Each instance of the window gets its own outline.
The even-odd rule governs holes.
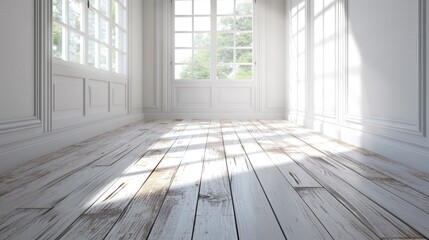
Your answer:
[[[224,80],[253,80],[253,0],[174,0],[174,22],[173,26],[174,30],[174,79],[179,80],[187,80],[194,79],[211,80],[215,79]]]
[[[127,74],[127,68],[127,0],[53,0],[53,56],[60,59],[93,67],[122,74]]]

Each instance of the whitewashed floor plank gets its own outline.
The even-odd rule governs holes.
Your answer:
[[[207,215],[203,217],[196,217],[195,228],[193,238],[193,240],[232,240],[237,239],[237,232],[235,228],[235,224],[230,227],[224,227],[226,223],[231,223],[235,221],[234,216],[214,215]]]
[[[45,213],[51,209],[15,209],[11,214],[4,218],[0,222],[0,239],[18,239],[17,236],[27,228],[31,224],[45,214]]]
[[[428,196],[429,196],[429,174],[416,169],[393,160],[368,151],[363,149],[354,147],[328,138],[310,130],[299,127],[289,122],[284,121],[280,122],[275,121],[278,127],[287,127],[289,131],[293,132],[297,137],[311,144],[320,143],[321,140],[326,143],[327,147],[319,150],[327,150],[335,154],[339,154],[347,156],[354,161],[368,166],[379,172],[380,172],[407,185]],[[316,139],[316,143],[315,141],[311,139]]]
[[[276,133],[270,132],[268,128],[261,124],[257,121],[251,121],[252,125],[247,123],[246,127],[261,147],[267,154],[275,164],[280,170],[289,182],[293,187],[321,187],[319,183],[290,158],[282,149],[275,144],[277,142],[281,140]]]
[[[3,174],[0,178],[0,197],[8,193],[47,175],[62,166],[57,163],[63,159],[67,160],[79,154],[84,155],[89,155],[95,150],[94,145],[101,146],[109,141],[110,138],[116,135],[126,133],[128,129],[135,128],[138,124],[131,124],[100,135],[82,142],[78,143],[55,152],[31,161],[8,173]],[[110,149],[114,151],[114,148]]]
[[[121,172],[128,167],[133,165],[135,162],[137,165],[141,155],[131,154],[124,158],[114,167],[106,166],[100,166],[95,168],[102,168],[103,170],[94,172],[95,177],[85,185],[81,186],[66,197],[53,208],[32,224],[27,229],[17,236],[17,239],[33,239],[37,238],[46,239],[51,239],[59,237],[76,219],[98,199],[115,183],[117,174]],[[169,131],[169,127],[160,131],[159,136],[160,137],[164,135],[165,131]],[[153,169],[157,163],[148,163],[153,165]]]
[[[337,200],[324,189],[318,188],[309,188],[298,191],[304,200],[312,210],[324,224],[324,225],[329,231],[334,239],[351,240],[360,240],[369,239],[367,240],[379,239],[380,238],[376,235],[351,213]]]
[[[332,237],[336,239],[421,239],[429,236],[429,201],[427,185],[429,177],[419,171],[367,151],[349,146],[285,121],[254,120],[250,121],[214,121],[190,120],[156,120],[139,122],[119,128],[29,162],[10,172],[0,176],[0,239],[217,239],[328,239]]]
[[[150,147],[148,153],[134,164],[125,169],[123,173],[119,174],[114,184],[98,199],[94,203],[91,207],[74,222],[72,228],[64,235],[63,239],[75,239],[79,238],[88,239],[101,239],[105,236],[134,197],[156,166],[164,157],[166,153],[174,143],[176,138],[182,133],[186,125],[184,125],[159,138],[153,138],[158,142]],[[164,161],[158,166],[162,169],[167,168],[174,168],[176,161],[173,160],[168,161]],[[130,154],[139,153],[141,146],[132,151]],[[142,144],[153,144],[145,142]],[[157,154],[150,154],[155,151]]]
[[[196,218],[196,222],[194,230],[194,235],[193,239],[228,239],[232,240],[237,239],[237,235],[233,207],[229,181],[220,126],[219,121],[212,121],[210,125],[208,139],[203,166]]]
[[[81,152],[77,150],[77,153],[70,157],[69,156],[61,157],[52,162],[47,169],[49,173],[15,190],[0,197],[0,205],[3,206],[0,210],[0,217],[4,216],[12,210],[16,208],[29,207],[25,204],[31,203],[34,196],[42,197],[40,192],[53,186],[54,186],[65,179],[85,168],[108,152],[115,151],[116,148],[143,134],[139,131],[127,131],[118,135],[120,140],[114,141],[110,138],[102,141],[101,145],[95,144]],[[141,125],[140,123],[129,130],[137,130]]]
[[[193,122],[190,124],[198,130],[194,132],[195,136],[192,138],[181,164],[176,174],[162,207],[150,233],[148,239],[191,239],[192,237],[199,188],[201,177],[201,172],[209,126],[209,122]]]
[[[252,240],[265,239],[285,239],[283,233],[252,167],[242,147],[232,124],[228,121],[221,121],[221,128],[224,142],[231,187],[231,192],[233,197],[233,201],[237,225],[238,235],[240,239]]]
[[[240,141],[266,194],[268,198],[287,239],[330,239],[331,237],[323,226],[283,175],[243,125],[243,122],[234,122],[235,128]]]
[[[423,211],[419,209],[388,191],[367,179],[350,169],[338,163],[327,156],[311,147],[305,143],[294,137],[283,130],[274,127],[273,130],[282,135],[285,143],[299,150],[300,158],[294,156],[292,151],[291,157],[303,166],[306,164],[314,163],[308,171],[317,173],[313,166],[320,166],[321,171],[337,176],[352,187],[359,191],[367,197],[392,214],[385,214],[385,220],[380,222],[376,221],[376,214],[385,211],[377,208],[367,213],[373,212],[373,218],[368,218],[371,222],[374,231],[383,237],[389,237],[406,238],[420,236],[401,221],[403,221],[422,234],[427,237],[429,233],[429,225],[422,222],[429,222],[429,215]],[[391,230],[387,230],[386,226],[390,226]],[[347,192],[348,188],[341,188]],[[399,235],[396,236],[390,236],[395,233]],[[351,198],[346,201],[352,201]],[[352,207],[357,206],[352,204]]]
[[[181,158],[165,158],[134,197],[132,201],[123,214],[114,225],[108,234],[105,239],[109,239],[113,240],[120,239],[145,239],[147,238],[159,212],[178,166],[180,164]]]

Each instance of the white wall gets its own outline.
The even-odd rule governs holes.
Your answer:
[[[171,72],[169,38],[171,41],[171,34],[169,30],[169,13],[171,6],[171,0],[143,0],[144,17],[144,33],[148,36],[143,39],[144,62],[143,67],[144,76],[143,89],[143,105],[146,118],[284,118],[285,100],[284,101],[286,72],[284,67],[285,63],[285,42],[286,32],[284,27],[285,17],[285,0],[258,0],[255,6],[254,45],[256,66],[255,67],[255,81],[215,81],[211,82],[191,81],[172,81]]]
[[[427,56],[426,19],[427,6],[423,0],[291,0],[288,3],[289,17],[287,23],[289,27],[289,40],[288,119],[299,123],[355,145],[361,146],[419,168],[429,171],[429,140],[426,129],[429,123],[426,114],[429,105],[426,96],[428,91],[425,77]]]
[[[0,40],[0,172],[8,171],[20,164],[58,149],[142,118],[142,72],[141,67],[143,55],[141,46],[142,36],[142,3],[138,0],[130,0],[130,26],[132,33],[130,40],[130,59],[129,78],[92,69],[82,65],[72,64],[55,59],[52,61],[50,51],[51,47],[50,32],[50,1],[42,0],[8,0],[0,2],[0,30],[3,34]]]

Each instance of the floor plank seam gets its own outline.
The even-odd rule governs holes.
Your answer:
[[[234,215],[235,228],[237,237],[237,239],[240,239],[239,231],[238,226],[236,214],[235,204],[234,201],[234,197],[232,193],[232,189],[231,184],[232,181],[228,164],[227,163],[227,158],[224,136],[222,129],[222,121],[219,121],[219,128],[222,139],[222,145],[224,150],[223,152],[226,168],[228,179],[229,184],[229,188],[231,195],[232,207]]]
[[[267,195],[267,194],[262,184],[258,175],[255,170],[254,166],[253,165],[249,159],[248,154],[243,146],[242,139],[239,138],[237,133],[236,128],[235,130],[236,125],[232,124],[234,127],[235,133],[237,136],[238,140],[240,143],[243,150],[245,154],[245,158],[248,165],[249,163],[252,169],[254,173],[255,172],[256,177],[263,191],[265,197],[268,202],[272,212],[273,212],[274,215],[278,225],[280,226],[280,229],[284,237],[284,239],[287,239],[287,237],[285,233],[283,228],[282,228],[278,217],[277,214],[276,214],[271,202]]]

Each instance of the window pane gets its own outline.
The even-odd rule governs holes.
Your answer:
[[[123,28],[126,28],[126,12],[124,8],[116,1],[114,1],[112,5],[112,20],[117,24]]]
[[[202,65],[200,64],[210,65],[210,58],[211,54],[210,53],[210,49],[197,49],[195,50],[194,51],[194,61],[197,65],[198,64]]]
[[[74,32],[70,32],[69,37],[69,61],[78,63],[82,63],[81,52],[83,44],[83,36],[79,34]]]
[[[233,49],[221,49],[217,51],[217,62],[220,63],[232,63],[233,61]]]
[[[252,32],[253,26],[253,0],[216,0],[216,29],[212,29],[211,4],[214,1],[208,0],[174,0],[174,15],[174,43],[174,61],[175,65],[174,70],[174,75],[176,79],[211,79],[211,71],[216,71],[217,79],[252,79],[253,55],[253,36]],[[216,54],[217,70],[211,69],[213,54]],[[210,42],[213,38],[217,41],[214,43]],[[212,33],[216,34],[212,39]]]
[[[232,0],[218,0],[217,3],[217,14],[220,15],[232,15],[234,12],[234,1]]]
[[[108,21],[107,21],[102,18],[100,18],[100,41],[105,42],[103,43],[108,43],[108,28],[109,24]]]
[[[193,77],[193,72],[192,65],[175,65],[175,79],[192,79]]]
[[[117,73],[119,73],[119,52],[114,50],[112,52],[112,70]]]
[[[236,46],[239,47],[252,47],[253,43],[252,37],[252,33],[237,33],[236,36]]]
[[[175,46],[178,47],[192,47],[192,33],[176,33],[175,36]]]
[[[123,51],[123,52],[127,52],[127,48],[126,33],[124,31],[120,30],[119,31],[119,49]]]
[[[127,1],[125,0],[119,0],[120,3],[126,7],[127,5]]]
[[[239,65],[238,68],[236,75],[236,78],[239,79],[251,79],[253,78],[252,67],[251,65]]]
[[[56,23],[54,23],[53,26],[53,49],[52,48],[53,53],[53,57],[60,58],[64,59],[64,57],[63,50],[64,52],[63,46],[64,30],[62,26]]]
[[[250,49],[237,49],[236,52],[236,62],[239,63],[252,63],[252,50]]]
[[[69,0],[69,24],[70,26],[75,28],[76,29],[81,30],[82,26],[81,21],[82,23],[82,5],[81,1],[77,0]]]
[[[98,15],[95,11],[91,10],[89,10],[88,15],[88,35],[93,38],[98,38],[97,33],[98,32],[97,29]]]
[[[194,17],[194,31],[210,31],[211,27],[211,24],[210,17]]]
[[[109,55],[108,57],[109,48],[107,46],[101,45],[100,48],[100,58],[99,62],[100,66],[101,69],[108,70]]]
[[[236,30],[239,31],[251,31],[252,29],[252,17],[237,17],[236,20]]]
[[[175,20],[175,31],[192,31],[192,17],[176,17]]]
[[[59,21],[63,21],[63,1],[61,0],[53,0],[53,20]]]
[[[197,79],[210,79],[210,65],[208,64],[196,64],[194,68],[194,78]]]
[[[118,9],[118,22],[119,26],[120,26],[124,29],[126,29],[127,25],[126,10],[121,6],[119,6]]]
[[[115,48],[119,48],[119,28],[117,26],[113,26],[111,31],[112,37],[112,44]]]
[[[176,0],[175,3],[175,15],[192,15],[192,1],[186,0],[182,1]]]
[[[118,51],[113,50],[112,53],[112,71],[118,73],[122,74],[126,74],[126,56]]]
[[[93,41],[88,41],[88,63],[90,66],[97,67],[97,53],[98,43],[97,43]]]
[[[119,73],[123,74],[127,74],[128,73],[127,64],[127,55],[120,53],[120,66]]]
[[[128,31],[127,0],[52,0],[52,12],[54,21],[52,27],[52,51],[53,57],[60,58],[68,61],[82,64],[85,62],[89,66],[115,72],[127,74],[127,62],[128,42],[127,44]],[[184,36],[183,40],[187,40],[188,44],[192,44],[192,33],[190,37]]]
[[[90,4],[90,6],[98,10],[99,8],[99,0],[89,0]]]
[[[217,66],[217,78],[220,79],[233,79],[234,77],[233,71],[234,71],[233,65],[229,64],[221,64]]]
[[[252,0],[236,0],[236,14],[239,15],[252,15],[253,13],[253,4]]]
[[[218,33],[217,36],[217,45],[219,48],[224,47],[233,47],[234,45],[234,34],[232,33]]]
[[[112,9],[111,14],[112,14],[111,18],[113,21],[114,22],[117,24],[118,24],[118,3],[115,1],[113,1],[112,4]]]
[[[109,17],[109,4],[110,0],[98,0],[100,1],[99,4],[99,9],[102,14],[108,17]]]
[[[210,0],[194,0],[194,14],[197,15],[210,15],[211,11],[211,7],[210,4],[211,4]]]
[[[217,17],[217,30],[220,31],[230,31],[234,29],[234,17],[232,16],[229,16],[225,17]]]
[[[194,33],[194,47],[198,48],[203,47],[210,47],[210,43],[211,41],[210,37],[210,33]]]
[[[192,63],[192,49],[176,49],[175,52],[175,63]]]

